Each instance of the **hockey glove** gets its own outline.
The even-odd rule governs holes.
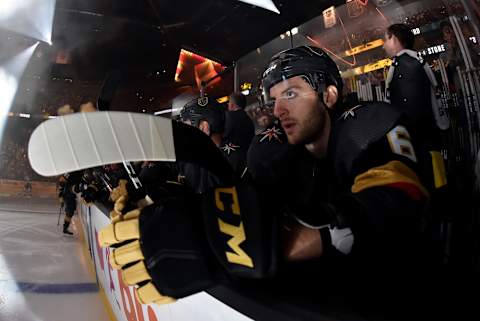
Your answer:
[[[98,189],[95,185],[91,184],[92,185],[88,185],[81,193],[81,196],[83,199],[87,204],[91,203],[97,199]]]
[[[99,241],[101,246],[114,246],[110,256],[110,262],[113,268],[121,269],[122,278],[126,284],[135,286],[140,302],[163,304],[174,302],[178,298],[184,297],[201,291],[213,285],[214,281],[212,269],[210,264],[214,260],[208,260],[209,254],[207,243],[205,239],[200,213],[196,212],[193,207],[189,207],[185,197],[167,198],[159,204],[153,204],[142,209],[136,209],[118,217],[99,233]]]
[[[143,191],[138,191],[134,189],[131,185],[131,183],[124,179],[120,179],[118,186],[113,189],[110,194],[110,200],[114,202],[113,210],[110,213],[110,217],[112,221],[119,220],[123,212],[130,209],[131,210],[136,208],[141,209],[148,205],[152,203],[151,201]]]

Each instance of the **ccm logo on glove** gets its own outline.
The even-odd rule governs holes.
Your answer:
[[[232,218],[232,221],[240,219],[240,225],[234,225],[227,223],[219,217],[218,220],[218,224],[221,232],[231,237],[227,242],[227,245],[230,250],[225,252],[228,262],[253,268],[254,266],[252,259],[240,246],[246,239],[245,232],[241,218],[240,206],[237,192],[235,187],[228,188],[219,188],[215,189],[215,204],[218,210],[225,214],[227,218]],[[230,198],[231,202],[230,206],[226,206],[223,200],[227,199]]]

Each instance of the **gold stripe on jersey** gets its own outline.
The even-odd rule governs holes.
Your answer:
[[[439,188],[443,186],[447,185],[447,179],[446,175],[445,164],[442,156],[440,152],[436,151],[431,151],[432,167],[433,171],[435,188]]]
[[[407,183],[416,186],[427,198],[429,195],[428,191],[424,188],[415,172],[402,162],[395,160],[381,166],[372,168],[369,170],[357,176],[351,189],[352,193],[358,193],[368,188],[388,185],[398,183]]]

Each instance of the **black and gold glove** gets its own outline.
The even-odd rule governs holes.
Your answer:
[[[91,184],[81,191],[81,196],[84,201],[88,204],[93,202],[94,201],[99,197],[97,196],[99,191],[97,187],[95,185]]]
[[[201,291],[215,284],[212,266],[215,262],[209,259],[210,255],[205,237],[200,213],[195,211],[191,201],[187,202],[184,197],[169,198],[158,204],[153,204],[141,209],[135,209],[123,215],[117,215],[112,223],[99,232],[99,240],[101,247],[110,246],[115,247],[110,256],[110,262],[113,267],[122,270],[122,278],[126,284],[135,286],[140,302],[163,304],[174,302],[176,298],[181,298]]]
[[[110,200],[114,202],[113,208],[110,212],[110,217],[113,221],[121,219],[122,213],[130,210],[137,209],[141,209],[148,205],[152,203],[151,199],[145,194],[143,190],[137,191],[132,187],[130,182],[125,179],[120,179],[118,185],[118,186],[113,189],[110,194]]]
[[[118,186],[113,189],[110,194],[110,200],[114,202],[113,210],[110,213],[110,217],[112,221],[116,221],[121,219],[122,212],[127,204],[128,198],[128,192],[126,186],[128,181],[123,179],[119,181]]]

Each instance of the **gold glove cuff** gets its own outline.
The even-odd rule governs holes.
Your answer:
[[[126,220],[118,222],[114,224],[115,230],[114,229],[115,234],[115,238],[120,242],[121,242],[134,239],[139,239],[140,235],[139,227],[139,223],[138,219],[129,219],[131,220]]]
[[[119,212],[117,213],[122,213],[122,212],[125,207],[126,203],[128,199],[127,196],[121,196],[115,201],[114,206],[114,211]]]
[[[98,232],[98,237],[100,247],[104,247],[117,243],[118,241],[115,236],[114,225],[115,224],[109,224],[109,225],[105,227]]]
[[[121,179],[118,184],[118,186],[113,189],[110,194],[110,199],[114,202],[116,202],[120,197],[125,196],[125,197],[128,196],[127,187],[126,189],[127,181],[128,180],[122,179]]]
[[[141,282],[152,280],[148,272],[144,263],[144,261],[139,261],[139,262],[127,268],[122,271],[122,277],[124,282],[129,285],[135,285]]]
[[[122,213],[117,212],[114,210],[113,209],[110,213],[110,218],[112,223],[116,223],[123,220],[123,216]]]
[[[124,220],[130,220],[135,219],[139,217],[141,213],[141,209],[136,209],[126,213],[123,217]]]
[[[139,223],[137,219],[131,219],[131,220],[115,222],[110,224],[101,230],[100,230],[98,235],[99,241],[100,246],[104,247],[125,241],[135,239],[139,239],[140,232],[139,231]]]
[[[139,261],[144,259],[144,257],[140,245],[140,241],[136,240],[118,248],[112,251],[110,257],[110,263],[113,268],[118,269],[127,264]]]
[[[153,303],[161,305],[164,304],[172,303],[176,301],[175,299],[167,296],[162,296],[158,291],[152,282],[150,282],[145,285],[134,290],[138,291],[137,292],[137,296],[139,300],[142,304],[148,304]]]

